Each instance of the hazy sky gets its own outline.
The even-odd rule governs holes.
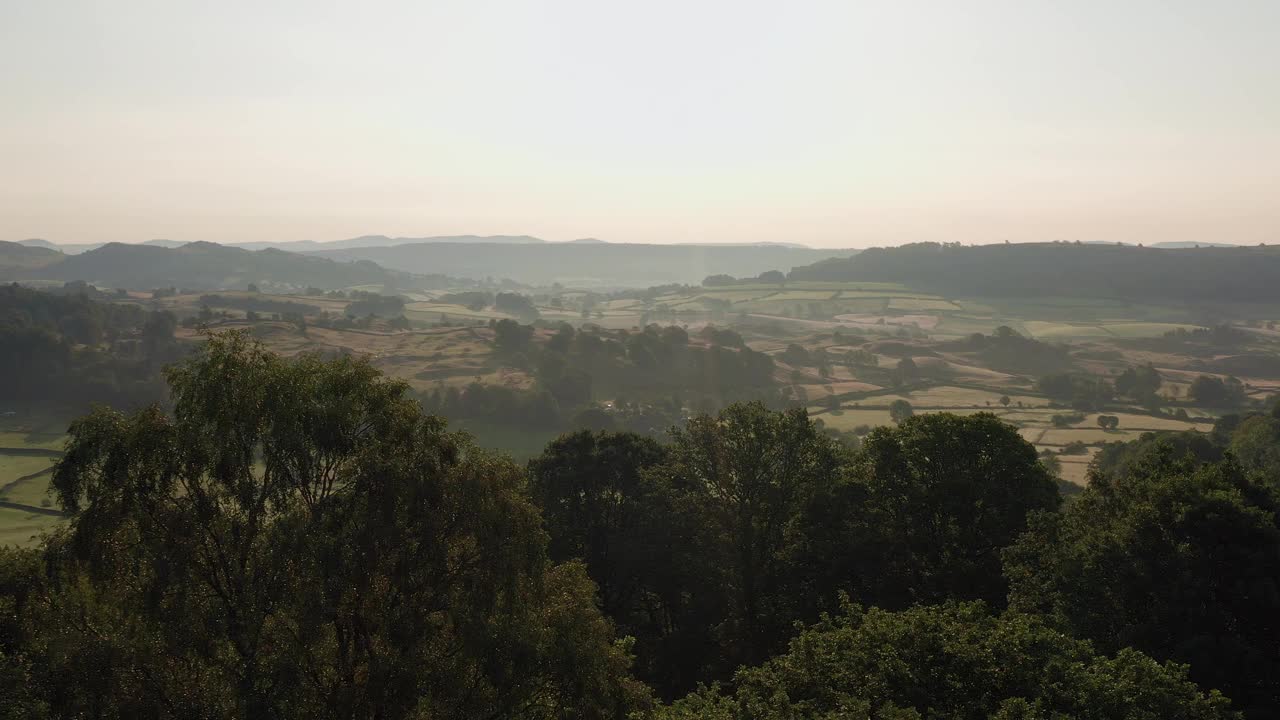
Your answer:
[[[614,241],[674,242],[789,241],[836,247],[936,240],[972,242],[1069,239],[1280,242],[1280,0],[745,1],[467,0],[388,2],[117,0],[0,0],[0,239],[43,237],[62,243],[163,238],[222,241],[336,239],[363,234],[411,235],[528,233],[559,241],[590,235]]]

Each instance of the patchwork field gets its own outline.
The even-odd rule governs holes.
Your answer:
[[[37,543],[39,534],[53,529],[63,522],[61,518],[8,507],[0,507],[0,546],[29,546]]]
[[[0,504],[0,545],[28,545],[39,532],[55,527],[63,518],[48,514],[52,509],[52,499],[48,494],[51,468],[58,459],[65,442],[65,434],[44,431],[32,432],[11,421],[0,434]],[[50,423],[56,426],[66,426],[62,423]]]

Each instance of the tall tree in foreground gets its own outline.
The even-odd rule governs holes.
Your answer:
[[[861,602],[893,608],[952,599],[983,600],[997,607],[1004,604],[1007,587],[1002,576],[1000,554],[1025,528],[1030,512],[1056,509],[1061,501],[1056,485],[1038,458],[1035,449],[1018,434],[1017,429],[986,412],[967,416],[937,413],[908,418],[897,426],[875,428],[865,439],[853,474],[863,503],[860,564],[850,572],[858,582],[851,594]],[[841,557],[832,549],[828,554],[837,560]]]
[[[663,484],[656,482],[652,471],[667,460],[667,450],[651,438],[632,433],[581,431],[564,435],[549,444],[541,456],[529,462],[530,491],[541,510],[550,539],[549,552],[553,561],[581,560],[598,588],[600,608],[616,625],[619,634],[636,638],[637,674],[668,697],[690,686],[701,670],[699,653],[686,651],[685,645],[698,646],[706,634],[700,618],[690,611],[689,593],[701,583],[691,558],[691,526],[674,513],[671,495]]]
[[[1250,482],[1236,465],[1228,463],[1199,465],[1189,456],[1176,457],[1171,446],[1140,456],[1119,475],[1093,474],[1089,485],[1063,513],[1040,515],[1024,538],[1006,553],[1006,571],[1011,583],[1011,606],[1055,617],[1072,635],[1093,641],[1106,653],[1131,645],[1157,659],[1189,664],[1192,678],[1203,687],[1220,689],[1252,718],[1275,718],[1280,711],[1280,532],[1276,519],[1280,504],[1271,488]]]
[[[475,447],[406,397],[406,388],[358,360],[280,359],[239,335],[212,336],[199,356],[169,371],[173,414],[152,408],[128,416],[102,409],[76,422],[53,483],[62,505],[74,514],[69,531],[52,541],[26,628],[25,666],[55,716],[132,717],[424,718],[428,717],[619,718],[645,701],[643,689],[628,678],[628,659],[593,604],[593,587],[580,565],[550,565],[536,509],[523,498],[520,469]]]
[[[803,509],[838,481],[844,453],[839,444],[819,431],[803,408],[773,413],[759,403],[733,404],[716,416],[703,415],[690,420],[685,427],[672,431],[671,461],[660,470],[664,482],[677,497],[678,512],[702,528],[697,554],[711,583],[724,588],[728,617],[713,621],[722,640],[722,660],[735,664],[759,662],[784,643],[796,614],[793,606],[798,599],[787,592],[791,570],[786,560],[789,546],[795,541],[793,523]]]
[[[1045,718],[1077,718],[1081,720],[1150,720],[1158,717],[1185,720],[1226,720],[1234,717],[1227,700],[1217,694],[1206,695],[1186,678],[1185,667],[1159,663],[1134,650],[1122,650],[1112,658],[1096,653],[1090,644],[1070,638],[1030,616],[1009,613],[993,618],[980,603],[915,608],[902,612],[850,610],[806,630],[791,643],[790,651],[760,666],[738,671],[730,692],[715,687],[701,690],[657,713],[659,720],[766,720],[872,718],[878,720],[967,719],[1026,720]]]

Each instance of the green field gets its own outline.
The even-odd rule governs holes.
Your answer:
[[[0,448],[31,448],[58,451],[62,450],[66,437],[63,433],[10,431],[0,431]]]
[[[44,497],[49,475],[40,473],[51,468],[56,458],[37,456],[0,455],[0,500],[29,505],[38,506]],[[33,475],[40,475],[24,480],[19,479]]]
[[[5,485],[5,490],[0,493],[0,500],[35,507],[42,507],[51,506],[52,500],[49,490],[50,474],[45,474]]]
[[[65,520],[49,515],[38,514],[9,508],[0,507],[0,546],[29,546],[35,544],[40,533],[55,528]]]

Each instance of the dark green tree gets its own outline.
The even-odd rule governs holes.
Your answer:
[[[1010,612],[993,618],[979,602],[915,608],[900,612],[850,609],[807,630],[791,642],[790,651],[762,665],[738,671],[731,688],[706,688],[656,713],[659,720],[767,720],[869,718],[881,720],[962,719],[1031,720],[1035,718],[1077,718],[1081,720],[1148,720],[1152,718],[1179,718],[1183,720],[1225,720],[1236,717],[1226,699],[1215,693],[1206,694],[1186,679],[1186,667],[1159,663],[1137,651],[1123,649],[1112,658],[1098,653],[1087,643],[1070,638],[1033,617]]]
[[[582,560],[599,590],[602,610],[616,619],[641,610],[642,596],[647,592],[646,577],[653,574],[654,564],[670,560],[661,550],[664,506],[660,490],[645,474],[666,460],[666,450],[653,439],[630,433],[592,432],[586,430],[562,435],[529,463],[529,479],[532,496],[541,509],[550,538],[549,553],[554,561]]]
[[[1060,500],[1057,488],[1035,452],[1014,427],[985,412],[969,416],[935,413],[908,418],[899,425],[876,428],[864,440],[854,470],[854,480],[865,496],[860,560],[849,575],[856,576],[852,594],[856,600],[891,608],[904,607],[917,602],[938,602],[948,599],[979,599],[1000,607],[1008,590],[1001,573],[1000,552],[1024,531],[1030,512],[1057,509]]]
[[[1280,636],[1280,530],[1275,517],[1280,506],[1272,490],[1249,482],[1234,463],[1200,464],[1168,447],[1141,456],[1118,475],[1094,473],[1088,486],[1063,513],[1038,515],[1026,536],[1005,554],[1006,570],[1011,586],[1011,604],[1015,608],[1047,614],[1076,636],[1094,641],[1105,653],[1131,646],[1158,659],[1189,664],[1192,678],[1204,687],[1220,689],[1251,717],[1275,717],[1280,710],[1280,646],[1275,639]]]
[[[703,415],[691,419],[685,427],[672,431],[671,460],[661,469],[666,483],[682,498],[682,511],[697,519],[705,536],[700,554],[726,593],[729,612],[720,629],[725,641],[724,658],[735,663],[760,661],[782,645],[795,614],[793,597],[786,590],[791,569],[784,560],[793,538],[789,530],[802,509],[836,482],[844,456],[840,445],[817,429],[803,408],[773,413],[759,403],[733,404],[716,416]]]
[[[914,415],[914,410],[909,401],[900,398],[890,403],[889,408],[890,417],[893,422],[899,424],[903,422]]]
[[[366,362],[305,356],[285,361],[238,334],[212,336],[197,356],[169,371],[173,414],[154,407],[127,415],[101,409],[73,424],[65,457],[54,472],[53,487],[73,520],[45,551],[45,591],[28,603],[39,632],[25,648],[34,685],[55,716],[132,717],[621,717],[644,701],[644,693],[626,674],[628,659],[593,604],[593,586],[580,565],[551,565],[536,509],[523,497],[523,473],[510,462],[487,454],[421,411],[401,382],[384,379]]]

